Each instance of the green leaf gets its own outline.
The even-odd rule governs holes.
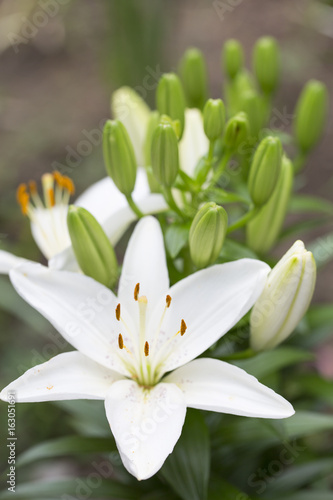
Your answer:
[[[293,195],[290,201],[289,212],[294,213],[322,213],[330,215],[333,215],[333,203],[325,199],[314,196],[310,196],[302,194]]]
[[[223,479],[222,479],[217,481],[211,481],[209,491],[209,497],[208,495],[209,500],[250,500],[254,497],[251,497],[242,492],[237,488],[232,485]]]
[[[318,268],[321,268],[333,259],[333,233],[330,233],[318,238],[308,244],[307,245],[307,250],[311,251],[313,254]]]
[[[93,436],[110,438],[110,428],[105,413],[104,402],[97,400],[71,400],[63,401],[58,401],[51,403],[61,408],[65,411],[70,414],[71,425],[78,433]]]
[[[17,485],[15,489],[15,493],[7,490],[0,493],[0,500],[6,500],[15,498],[15,500],[40,499],[75,500],[79,498],[94,498],[92,499],[116,498],[120,500],[137,500],[141,497],[138,489],[111,481],[105,479],[106,467],[104,472],[99,472],[97,463],[97,468],[89,481],[89,474],[83,478],[77,477],[64,480],[60,479],[53,481],[44,481],[30,482]],[[108,476],[112,474],[112,466],[110,465]],[[95,481],[97,473],[99,480]]]
[[[160,472],[162,476],[176,493],[184,500],[206,500],[209,479],[210,461],[210,450],[208,429],[200,412],[195,410],[188,410],[186,419],[181,436],[172,453],[167,459]]]
[[[284,472],[279,477],[275,477],[273,481],[267,485],[265,496],[278,495],[279,499],[283,494],[310,484],[318,478],[325,476],[333,472],[333,459],[329,458],[324,458],[291,467]]]
[[[216,188],[210,188],[205,194],[205,195],[209,201],[213,201],[218,204],[223,205],[233,203],[241,203],[249,205],[252,201],[236,193],[226,191],[222,189]]]
[[[232,261],[237,260],[243,258],[247,258],[258,259],[258,256],[251,250],[244,245],[240,243],[229,238],[227,238],[224,243],[222,250],[218,259],[222,259],[224,261]]]
[[[333,429],[333,415],[328,415],[311,412],[303,411],[296,411],[295,415],[283,421],[285,428],[289,438],[296,438],[306,436]]]
[[[299,237],[299,234],[311,230],[327,223],[329,218],[325,217],[322,217],[320,218],[316,218],[303,221],[292,224],[284,229],[281,234],[279,240],[282,240],[294,236]]]
[[[183,247],[185,246],[188,240],[189,231],[190,227],[190,222],[185,224],[174,224],[169,226],[166,231],[165,237],[165,241],[168,252],[171,258],[175,258]]]
[[[299,375],[297,381],[302,392],[302,394],[310,395],[317,399],[324,400],[325,402],[333,407],[333,385],[331,380],[324,379],[317,374],[306,374],[302,375]]]
[[[43,459],[54,458],[65,455],[72,455],[86,453],[108,453],[116,450],[115,442],[113,438],[103,438],[79,436],[69,436],[41,443],[31,448],[19,456],[17,462],[17,466],[23,466],[35,461]]]
[[[252,358],[238,361],[233,363],[235,364],[257,378],[260,379],[283,368],[294,364],[313,359],[314,355],[307,351],[292,347],[281,347],[273,350],[260,353]]]
[[[288,494],[287,496],[283,495],[283,500],[333,500],[333,492],[328,491],[306,490],[307,491],[300,492],[290,496]]]

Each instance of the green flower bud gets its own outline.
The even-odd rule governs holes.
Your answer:
[[[239,146],[245,142],[248,137],[249,133],[249,124],[247,115],[243,112],[239,112],[228,121],[226,126],[224,138],[224,142],[226,147],[231,150],[235,151]]]
[[[283,152],[281,142],[277,137],[268,136],[261,141],[254,155],[250,169],[248,184],[249,192],[253,201],[256,206],[264,205],[270,198],[276,186],[278,178],[280,173],[282,157]]]
[[[222,63],[225,72],[230,79],[233,79],[242,68],[244,63],[244,58],[243,49],[241,44],[238,40],[230,39],[225,42],[222,52]]]
[[[164,114],[169,116],[173,120],[179,120],[180,126],[180,138],[183,132],[185,121],[185,98],[183,89],[179,77],[173,73],[169,73],[163,75],[159,81],[157,89],[156,98],[157,109],[161,115]]]
[[[152,137],[151,158],[152,169],[156,178],[160,184],[166,187],[171,187],[175,181],[178,173],[179,167],[178,144],[177,136],[172,123],[167,119],[163,118],[155,130]]]
[[[211,142],[219,138],[222,134],[224,129],[225,123],[225,109],[224,104],[221,99],[209,99],[206,103],[204,110],[203,116],[204,124],[204,130],[206,135]]]
[[[253,70],[260,86],[264,93],[271,94],[276,88],[279,80],[280,64],[280,60],[279,47],[277,41],[271,37],[262,37],[255,44],[253,52]]]
[[[263,116],[262,103],[260,97],[256,91],[251,90],[247,90],[241,95],[240,102],[240,107],[242,111],[246,113],[249,121],[250,131],[251,136],[256,137],[259,133],[263,124]]]
[[[121,193],[128,197],[132,192],[135,186],[137,166],[133,147],[130,139],[125,127],[120,121],[116,120],[114,121],[108,120],[104,126],[103,137],[103,144],[104,160],[107,172],[114,182]]]
[[[114,250],[109,240],[100,225],[90,212],[83,208],[71,205],[68,211],[67,220],[68,228],[74,252],[78,263],[83,273],[110,288],[115,285],[118,275],[118,268],[117,261]]]
[[[265,254],[272,248],[278,237],[282,228],[285,219],[292,190],[293,180],[293,166],[291,161],[284,156],[282,160],[281,169],[277,184],[268,202],[262,207],[258,215],[248,223],[246,230],[247,234],[247,243],[250,248],[259,254]]]
[[[221,251],[226,234],[228,222],[228,217],[226,212],[222,207],[217,205],[213,202],[208,202],[198,211],[191,225],[189,236],[189,242],[191,258],[195,265],[199,268],[203,268],[214,263],[218,257]]]
[[[250,317],[250,338],[251,348],[256,351],[272,349],[288,337],[293,331],[308,309],[314,290],[316,278],[316,265],[312,253],[307,251],[302,241],[297,241],[282,258],[272,270],[268,276],[264,290],[255,304]]]
[[[294,126],[297,143],[302,152],[306,153],[314,147],[318,141],[322,133],[324,127],[328,106],[328,95],[326,86],[319,81],[314,80],[310,80],[303,89],[299,98],[296,108]]]
[[[207,73],[205,60],[201,51],[195,48],[190,48],[185,53],[180,64],[180,73],[186,98],[187,106],[191,108],[194,107],[202,109],[207,97]]]
[[[149,185],[151,192],[160,192],[160,186],[155,177],[152,170],[151,163],[151,154],[152,140],[153,134],[160,121],[160,116],[157,110],[151,113],[151,114],[147,129],[144,145],[144,150],[145,164],[147,175]]]

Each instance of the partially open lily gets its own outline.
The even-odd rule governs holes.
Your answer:
[[[47,268],[37,264],[25,263],[10,272],[12,283],[20,295],[47,318],[78,351],[58,355],[47,362],[29,370],[1,391],[0,398],[6,401],[8,392],[15,391],[17,402],[46,401],[68,399],[105,399],[106,414],[124,464],[128,471],[139,479],[146,479],[156,473],[172,450],[181,433],[187,407],[254,417],[283,418],[291,416],[294,412],[292,406],[284,399],[239,368],[215,359],[201,358],[194,360],[229,330],[253,305],[262,291],[270,268],[259,260],[245,259],[214,266],[191,275],[170,288],[162,233],[158,222],[152,217],[145,217],[137,224],[126,251],[117,297],[107,288],[86,276]]]
[[[44,196],[42,200],[37,191],[36,183],[32,181],[28,186],[21,184],[18,189],[17,196],[23,214],[28,216],[31,222],[31,232],[40,250],[49,262],[49,266],[58,269],[64,269],[72,271],[80,271],[73,252],[67,226],[67,214],[70,195],[74,194],[74,184],[67,176],[62,176],[58,171],[52,174],[43,174],[42,183]],[[83,207],[90,211],[100,223],[114,246],[128,227],[137,217],[128,205],[126,199],[118,190],[111,179],[107,177],[95,183],[89,188],[76,200],[75,204]],[[162,195],[150,193],[147,177],[143,169],[139,169],[133,197],[142,212],[146,214],[159,212],[167,209],[167,205]],[[26,260],[3,250],[0,250],[0,273],[6,274],[15,266]]]

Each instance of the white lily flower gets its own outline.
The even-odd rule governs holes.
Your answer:
[[[77,351],[61,354],[47,362],[32,369],[3,389],[0,396],[6,402],[9,391],[15,391],[17,402],[46,401],[68,399],[104,399],[106,414],[124,464],[128,471],[139,479],[147,479],[157,472],[173,449],[181,433],[187,407],[198,408],[244,416],[268,418],[286,418],[294,413],[292,406],[284,399],[239,368],[215,359],[193,359],[205,351],[231,328],[253,305],[262,291],[270,268],[259,260],[245,259],[214,266],[191,275],[170,288],[162,233],[158,222],[152,217],[145,217],[136,226],[126,251],[117,298],[111,291],[87,276],[64,271],[60,272],[33,263],[25,263],[10,272],[11,281],[19,294],[49,320]]]
[[[70,195],[74,193],[74,187],[72,181],[67,177],[56,172],[52,174],[45,174],[42,178],[44,201],[39,197],[35,182],[29,182],[29,192],[24,184],[19,186],[17,195],[23,213],[31,219],[31,231],[36,243],[48,261],[50,267],[78,272],[79,268],[72,248],[67,226],[67,214]],[[137,217],[130,208],[123,194],[119,192],[112,180],[108,176],[92,185],[76,200],[75,205],[82,206],[91,212],[102,226],[112,244],[116,244],[129,226]],[[150,193],[147,177],[143,169],[139,169],[137,173],[137,180],[133,194],[133,198],[142,212],[146,214],[159,212],[167,209],[168,207],[162,195]],[[11,269],[26,260],[0,249],[0,273],[7,274]]]
[[[193,176],[197,164],[202,157],[207,154],[209,147],[209,141],[204,132],[202,113],[197,109],[194,108],[185,110],[185,127],[182,138],[179,144],[179,156],[181,169],[190,176]]]
[[[275,347],[282,342],[291,334],[306,312],[310,304],[314,291],[316,279],[316,265],[312,253],[306,250],[302,241],[297,240],[271,271],[267,279],[266,285],[251,313],[250,324],[251,332],[250,336],[252,348],[257,351],[271,349]]]

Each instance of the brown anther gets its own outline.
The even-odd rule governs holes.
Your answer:
[[[185,333],[187,329],[187,326],[183,318],[181,321],[180,333],[182,337]]]
[[[54,192],[53,188],[48,189],[48,193],[47,191],[50,206],[53,207],[55,206],[55,199]]]
[[[166,307],[169,308],[171,303],[172,299],[170,295],[167,295],[166,298]]]
[[[144,353],[146,357],[149,355],[149,345],[148,341],[146,341],[144,347]]]
[[[138,282],[135,286],[134,291],[134,300],[137,301],[138,301],[140,289],[140,285]]]
[[[116,318],[119,322],[120,321],[121,311],[121,309],[120,302],[115,309]]]
[[[37,193],[37,185],[35,181],[34,180],[30,180],[32,181],[29,181],[29,190],[31,194],[32,195],[36,195]]]
[[[73,181],[67,176],[63,176],[62,179],[63,186],[72,196],[75,192],[75,187]]]
[[[21,208],[22,213],[27,216],[29,203],[30,198],[29,194],[26,189],[27,189],[26,185],[24,184],[20,184],[17,189],[16,195],[17,199],[18,202]]]
[[[122,334],[119,334],[118,339],[118,345],[120,349],[123,349],[124,348],[124,344]]]

